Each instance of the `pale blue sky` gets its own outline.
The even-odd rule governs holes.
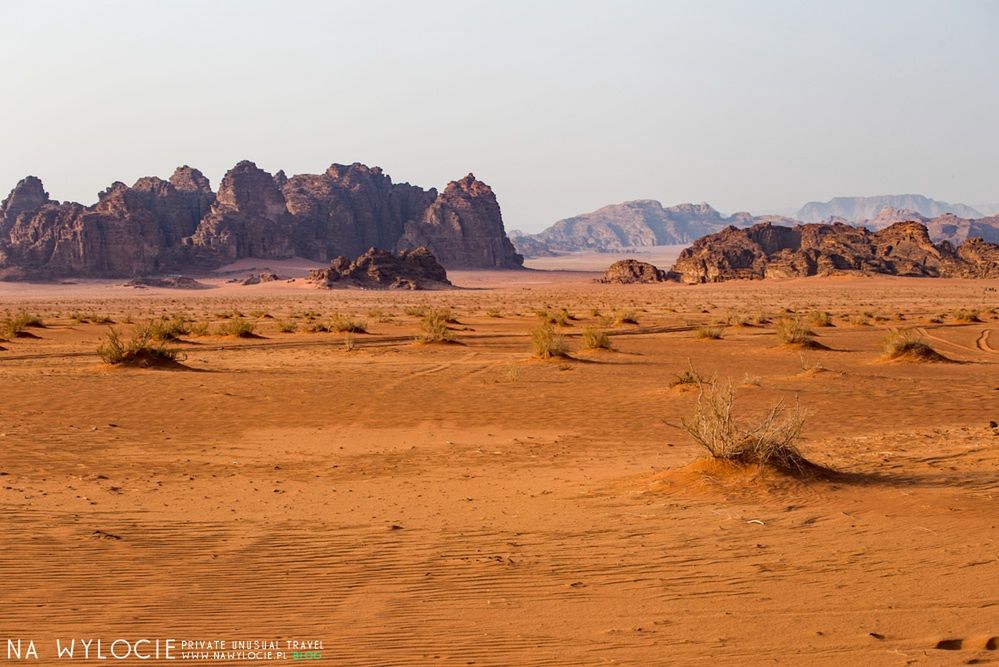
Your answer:
[[[5,192],[27,173],[41,176],[53,198],[93,202],[98,191],[116,179],[130,183],[142,175],[168,176],[180,163],[200,167],[216,187],[224,171],[243,158],[271,171],[321,172],[330,162],[380,164],[395,180],[440,187],[470,171],[492,185],[500,198],[507,227],[537,230],[563,217],[627,199],[656,198],[667,204],[705,200],[725,211],[791,207],[832,196],[914,192],[969,204],[999,201],[999,4],[997,0],[769,2],[513,1],[240,1],[105,2],[0,0],[0,189]]]

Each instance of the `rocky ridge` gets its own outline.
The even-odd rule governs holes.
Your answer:
[[[141,178],[131,187],[117,181],[101,193],[93,206],[51,200],[40,180],[32,176],[22,179],[0,206],[0,278],[135,277],[193,270],[209,270],[241,258],[283,259],[297,256],[323,262],[342,255],[357,256],[370,246],[390,251],[426,246],[445,266],[475,268],[517,268],[523,264],[504,231],[501,211],[493,190],[470,174],[449,184],[442,193],[403,183],[396,184],[376,166],[333,164],[323,174],[272,175],[245,160],[227,172],[215,194],[202,172],[187,166],[178,168],[168,182],[154,177]]]
[[[934,244],[924,223],[909,220],[895,223],[877,232],[839,222],[824,224],[806,224],[789,227],[763,223],[744,229],[731,227],[700,239],[681,253],[671,272],[685,283],[715,282],[734,279],[757,279],[775,277],[795,277],[844,273],[867,273],[905,276],[991,278],[999,277],[999,246],[975,237],[956,246],[946,241]]]

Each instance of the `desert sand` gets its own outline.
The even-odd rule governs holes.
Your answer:
[[[297,281],[244,286],[218,280],[207,290],[132,289],[110,281],[60,285],[0,284],[0,320],[25,309],[45,323],[0,345],[0,626],[7,637],[33,638],[42,646],[56,637],[295,638],[324,640],[323,663],[339,665],[756,665],[930,665],[999,662],[999,434],[999,324],[995,281],[882,278],[823,278],[710,285],[599,286],[575,265],[575,271],[451,272],[460,290],[437,292],[321,291]],[[810,411],[800,448],[810,459],[843,473],[833,479],[804,481],[770,474],[727,474],[700,462],[704,452],[675,425],[693,410],[697,389],[670,381],[689,368],[735,382],[739,410],[754,416],[782,398]],[[209,333],[175,342],[187,371],[108,367],[94,354],[111,321],[124,332],[154,317],[179,315],[209,323]],[[571,359],[533,359],[529,335],[544,308],[567,308]],[[797,350],[777,343],[772,320],[818,310],[831,312],[834,326],[814,329],[827,350]],[[951,363],[884,362],[879,348],[887,330],[912,327]],[[454,344],[418,344],[419,308],[450,307]],[[310,312],[315,322],[340,313],[365,322],[368,334],[307,333]],[[590,325],[609,330],[614,351],[579,352],[579,334]],[[255,323],[255,338],[215,336],[215,328],[238,313]],[[717,341],[695,338],[698,325],[737,321]],[[634,309],[639,324],[614,325],[607,316]],[[958,309],[979,310],[979,322],[955,319]]]

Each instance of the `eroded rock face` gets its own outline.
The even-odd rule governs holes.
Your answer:
[[[660,269],[652,264],[632,259],[625,259],[614,263],[610,266],[602,277],[595,281],[600,283],[617,284],[652,283],[663,282],[669,279],[668,272]]]
[[[353,260],[343,257],[332,259],[329,269],[311,270],[307,280],[325,288],[346,287],[409,289],[445,289],[451,286],[445,270],[427,248],[419,247],[414,249],[406,249],[394,254],[380,249],[372,248]]]
[[[505,234],[499,207],[490,188],[470,175],[449,185],[443,194],[406,184],[395,184],[378,167],[333,164],[324,174],[287,176],[282,171],[273,176],[245,160],[226,173],[216,196],[202,172],[187,166],[179,167],[168,181],[153,177],[141,178],[131,187],[116,182],[101,194],[93,206],[51,201],[37,177],[24,178],[0,206],[0,277],[14,278],[91,277],[134,277],[166,272],[212,269],[240,258],[282,259],[297,256],[324,262],[335,256],[357,256],[370,246],[390,250],[428,246],[446,265],[479,268],[515,268],[522,264]]]
[[[400,249],[424,246],[430,249],[443,265],[454,268],[492,267],[499,268],[520,268],[524,258],[517,253],[504,230],[500,208],[492,189],[470,173],[462,179],[451,182],[418,219],[406,223],[404,233],[396,245]]]
[[[963,244],[956,249],[949,243],[933,244],[925,225],[914,220],[896,223],[876,232],[842,223],[801,225],[785,227],[764,223],[745,229],[729,228],[701,239],[682,252],[672,270],[685,283],[699,283],[738,279],[756,279],[768,277],[793,277],[852,272],[929,277],[992,277],[999,268],[996,257],[999,247],[977,239],[968,248]]]

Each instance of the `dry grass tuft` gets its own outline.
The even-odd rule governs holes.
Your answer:
[[[950,361],[926,343],[920,335],[912,330],[904,329],[888,333],[882,341],[883,357],[888,360],[905,360],[921,362],[933,362]]]
[[[718,326],[701,326],[694,330],[694,336],[696,339],[709,340],[717,340],[723,338],[724,327]]]
[[[113,327],[109,327],[106,337],[97,349],[97,353],[106,364],[114,366],[121,365],[127,366],[150,367],[160,365],[175,365],[177,358],[177,352],[166,348],[164,341],[154,341],[148,328],[140,328],[127,343],[122,340],[119,331]]]
[[[563,335],[557,332],[551,324],[544,323],[530,333],[535,356],[544,359],[559,358],[568,356],[568,348]]]
[[[454,337],[452,330],[448,327],[448,323],[452,318],[450,309],[444,308],[438,309],[432,308],[427,310],[420,320],[420,327],[422,332],[417,341],[425,343],[441,343],[453,341]]]
[[[583,349],[612,349],[610,337],[606,331],[597,328],[589,327],[583,330],[582,337],[582,345]]]
[[[735,402],[735,392],[731,384],[713,381],[699,383],[699,394],[694,413],[691,418],[682,420],[682,428],[715,459],[741,465],[755,465],[797,475],[819,468],[803,456],[797,446],[807,415],[797,404],[792,408],[787,408],[782,400],[773,406],[759,423],[749,424],[736,419],[733,413]]]

